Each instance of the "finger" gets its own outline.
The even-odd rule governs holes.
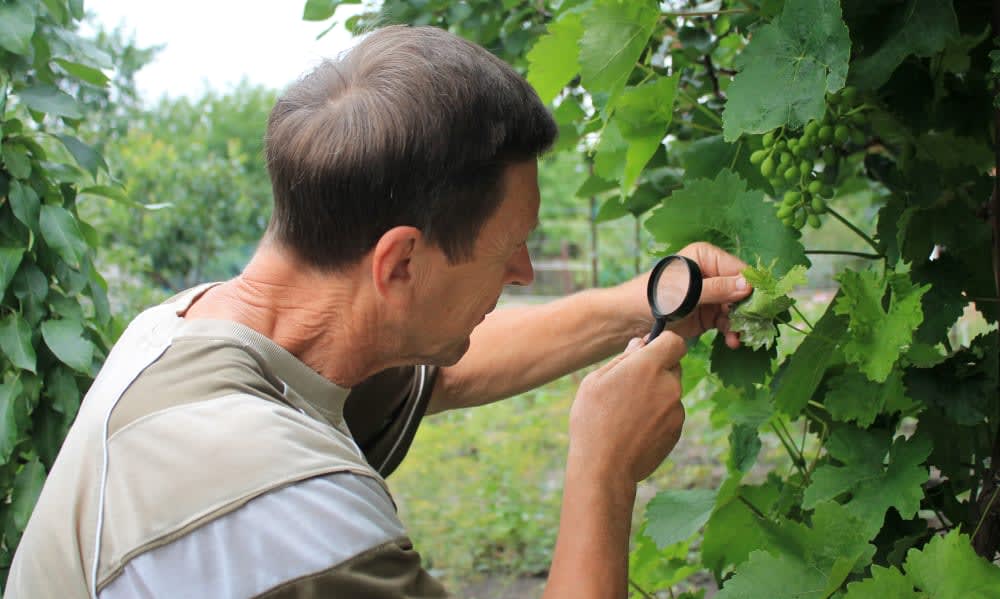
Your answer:
[[[739,349],[741,344],[738,333],[733,332],[729,332],[725,334],[725,342],[727,346],[731,349]]]
[[[733,276],[724,276],[705,278],[699,304],[723,304],[741,300],[748,296],[752,290],[749,284],[741,274]]]
[[[705,277],[734,276],[742,272],[748,265],[737,257],[711,244],[703,242],[697,242],[689,246]]]
[[[687,347],[683,339],[679,336],[669,331],[666,331],[646,345],[641,352],[636,352],[636,358],[640,358],[655,361],[658,367],[662,369],[669,369],[675,367],[686,353]]]
[[[715,328],[724,334],[730,332],[730,322],[729,318],[725,315],[720,313],[716,318],[714,322]]]
[[[636,350],[645,345],[645,340],[641,338],[636,337],[631,339],[625,349],[623,353],[628,354]]]

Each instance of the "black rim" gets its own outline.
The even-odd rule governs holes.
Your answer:
[[[696,262],[686,257],[678,255],[671,255],[663,258],[658,262],[651,273],[647,286],[647,299],[654,316],[658,319],[664,319],[670,322],[682,319],[692,312],[699,302],[702,289],[702,275],[699,267]],[[672,262],[679,259],[685,261],[688,267],[689,277],[688,289],[682,302],[678,309],[669,314],[663,314],[658,311],[655,300],[656,285],[663,270]]]

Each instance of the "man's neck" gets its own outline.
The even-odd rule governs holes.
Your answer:
[[[319,272],[265,241],[242,274],[209,290],[190,307],[183,317],[190,319],[214,319],[234,321],[253,329],[269,338],[326,378],[348,389],[389,365],[379,364],[378,355],[375,315],[365,308],[373,305],[360,296],[367,292],[357,273],[349,270],[340,275]]]

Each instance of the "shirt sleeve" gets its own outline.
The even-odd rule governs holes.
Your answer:
[[[179,597],[225,599],[257,597],[296,599],[328,597],[377,598],[434,598],[447,596],[442,586],[423,569],[386,492],[372,478],[345,472],[310,479],[264,494],[170,542],[136,556],[126,564],[121,574],[99,591],[99,599]]]
[[[381,476],[386,477],[396,469],[407,453],[430,400],[439,368],[432,366],[420,365],[389,369],[373,376],[351,390],[346,402],[344,412],[345,419],[352,434],[370,464]]]

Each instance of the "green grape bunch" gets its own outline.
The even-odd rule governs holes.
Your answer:
[[[750,160],[778,193],[784,189],[776,215],[787,226],[800,229],[807,224],[815,228],[822,226],[820,216],[828,211],[827,200],[833,197],[833,185],[837,180],[841,158],[853,149],[863,148],[868,137],[864,129],[866,104],[859,104],[857,88],[849,86],[827,97],[827,107],[823,117],[809,122],[799,131],[792,131],[782,127],[766,133],[762,137],[762,148],[752,153]]]

